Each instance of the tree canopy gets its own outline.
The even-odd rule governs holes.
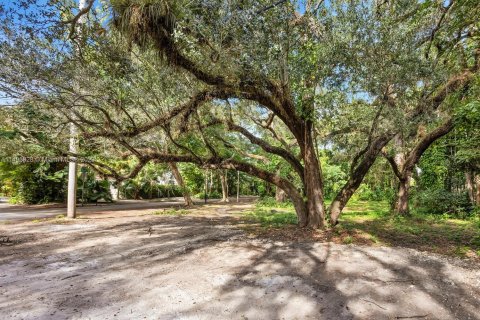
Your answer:
[[[190,163],[206,169],[233,169],[261,179],[285,191],[295,206],[300,227],[323,227],[328,215],[331,224],[335,225],[344,207],[379,159],[387,159],[398,184],[397,213],[408,213],[408,186],[422,155],[442,137],[454,131],[463,138],[458,153],[464,166],[475,172],[479,171],[478,143],[480,40],[480,5],[475,0],[443,1],[292,1],[249,0],[212,1],[128,0],[88,1],[84,10],[78,10],[74,1],[54,1],[43,8],[35,7],[35,1],[22,1],[17,5],[1,6],[0,63],[0,91],[6,98],[0,110],[2,150],[6,155],[22,154],[24,148],[36,148],[39,153],[87,158],[91,167],[102,175],[121,181],[135,177],[149,163]],[[69,122],[78,127],[79,153],[71,154],[68,148]],[[329,210],[325,208],[325,189],[334,198]],[[87,17],[85,24],[77,23],[81,16]],[[23,148],[13,148],[20,140]],[[332,166],[337,160],[341,168]]]

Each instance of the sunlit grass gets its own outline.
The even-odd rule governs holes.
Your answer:
[[[407,217],[399,216],[393,216],[389,211],[388,204],[383,202],[358,202],[349,203],[340,220],[341,227],[353,233],[361,231],[368,234],[379,243],[385,245],[412,247],[423,250],[459,256],[477,256],[480,249],[480,225],[475,218],[463,220],[442,215],[425,215],[413,214]],[[357,209],[363,206],[362,210]]]
[[[40,223],[47,222],[57,224],[65,224],[74,223],[74,220],[70,219],[67,219],[67,218],[66,214],[59,214],[54,217],[37,218],[30,221],[33,223]],[[81,217],[77,217],[77,219],[79,218]]]
[[[263,227],[269,228],[272,227],[280,227],[297,224],[297,217],[293,209],[265,207],[258,207],[251,211],[244,212],[244,216],[250,221],[255,223],[259,223]]]
[[[190,213],[188,210],[182,209],[165,209],[163,210],[158,210],[151,213],[154,215],[158,215],[175,216],[179,216],[186,215]]]
[[[348,204],[340,218],[340,223],[334,229],[328,229],[322,232],[331,236],[330,240],[345,244],[358,243],[376,245],[401,246],[414,248],[422,250],[463,257],[480,257],[480,218],[471,218],[463,220],[445,215],[427,215],[413,214],[407,217],[391,215],[389,204],[385,201],[369,201],[351,200]],[[243,213],[249,222],[256,223],[267,229],[281,229],[290,228],[297,223],[297,217],[291,204],[282,204],[278,205],[273,201],[269,200],[257,203],[255,210]],[[327,202],[327,206],[331,203]]]

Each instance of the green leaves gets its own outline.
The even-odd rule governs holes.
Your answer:
[[[476,100],[462,105],[456,108],[455,113],[456,120],[461,124],[469,125],[475,127],[480,128],[480,101]]]

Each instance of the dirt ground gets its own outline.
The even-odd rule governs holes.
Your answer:
[[[238,212],[249,208],[247,203],[227,205],[211,205],[198,207],[189,214],[177,216],[151,215],[152,210],[106,212],[100,215],[87,215],[76,221],[56,220],[37,223],[28,222],[0,225],[0,319],[463,319],[480,319],[480,266],[476,262],[445,257],[403,248],[374,247],[305,241],[295,242],[256,237],[242,231],[242,220]]]

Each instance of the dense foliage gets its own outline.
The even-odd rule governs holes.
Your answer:
[[[45,7],[32,0],[0,7],[0,93],[5,96],[1,107],[0,139],[6,142],[0,148],[4,156],[28,153],[82,157],[89,159],[88,166],[97,173],[99,181],[108,178],[116,181],[124,197],[149,198],[166,194],[208,196],[235,195],[238,187],[241,194],[272,196],[282,189],[294,205],[299,226],[322,227],[328,219],[334,226],[349,199],[390,200],[394,213],[402,215],[410,214],[410,208],[439,213],[473,214],[480,201],[479,132],[480,5],[475,1],[281,1],[253,0],[211,1],[129,0],[87,1],[84,10],[78,10],[74,1],[50,1]],[[169,171],[180,173],[183,179],[174,178],[179,187],[159,187],[158,179]],[[69,151],[70,123],[75,127],[80,150],[75,154]],[[93,179],[91,189],[107,189]],[[328,211],[324,199],[332,199]]]

